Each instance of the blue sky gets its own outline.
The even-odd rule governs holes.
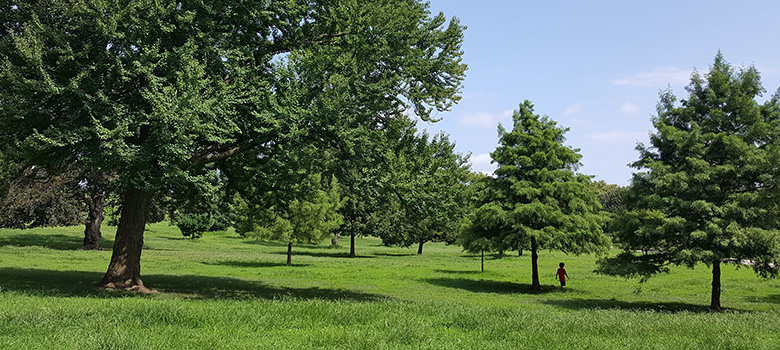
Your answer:
[[[511,129],[511,113],[525,99],[532,101],[538,114],[548,116],[568,129],[566,145],[581,149],[583,166],[578,171],[609,183],[628,185],[633,169],[626,165],[639,157],[634,148],[638,142],[647,143],[659,91],[671,87],[679,98],[686,98],[685,88],[694,69],[706,73],[719,49],[727,61],[737,66],[755,65],[761,73],[766,98],[780,88],[780,1],[724,0],[699,1],[665,0],[641,1],[574,1],[430,0],[430,8],[433,13],[444,12],[448,18],[455,16],[465,25],[464,61],[469,65],[461,102],[450,111],[437,114],[443,121],[423,126],[430,132],[445,131],[455,141],[459,152],[472,154],[472,170],[490,172],[496,167],[490,164],[489,154],[497,145],[497,126],[499,122]]]

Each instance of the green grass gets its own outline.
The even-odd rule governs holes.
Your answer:
[[[677,268],[646,283],[593,274],[595,256],[572,256],[543,250],[540,254],[543,292],[530,293],[530,256],[486,257],[486,272],[479,272],[479,257],[461,252],[458,247],[427,243],[422,256],[416,256],[416,249],[384,247],[376,238],[357,239],[357,259],[348,259],[348,239],[342,239],[342,247],[294,246],[292,267],[286,267],[286,244],[241,239],[231,232],[207,234],[200,240],[184,239],[176,229],[160,223],[147,229],[141,271],[146,285],[161,293],[146,295],[122,292],[99,292],[93,288],[105,272],[110,258],[113,228],[104,228],[106,251],[76,251],[82,240],[82,227],[23,230],[0,230],[0,349],[297,349],[320,348],[343,349],[484,349],[526,348],[581,349],[776,349],[780,343],[780,281],[759,279],[747,268],[724,267],[722,303],[727,312],[708,314],[710,272],[704,265],[695,269]],[[565,294],[559,291],[553,276],[559,262],[564,260],[571,279]]]

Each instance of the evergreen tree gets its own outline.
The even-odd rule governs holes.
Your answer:
[[[694,71],[688,88],[688,99],[679,101],[671,91],[662,92],[658,106],[658,115],[654,120],[656,132],[651,135],[650,146],[638,145],[640,159],[632,165],[643,171],[634,175],[631,188],[626,198],[629,211],[615,221],[617,239],[625,249],[618,257],[601,260],[599,270],[605,273],[648,277],[668,270],[668,264],[692,267],[701,262],[712,268],[711,311],[721,311],[721,264],[726,260],[753,260],[752,268],[761,276],[777,276],[780,257],[780,236],[777,230],[780,217],[777,186],[780,174],[780,97],[776,94],[761,105],[755,100],[764,92],[758,71],[753,67],[735,69],[718,53],[709,71],[703,75]]]
[[[595,194],[589,185],[589,176],[575,173],[581,157],[576,150],[564,145],[564,134],[568,129],[559,128],[552,119],[534,114],[531,102],[525,101],[513,115],[513,129],[509,131],[499,124],[499,147],[490,155],[498,165],[494,178],[489,181],[483,204],[472,215],[465,230],[470,238],[461,242],[466,250],[485,249],[485,241],[492,242],[488,246],[498,250],[519,249],[529,245],[532,256],[532,290],[537,291],[541,289],[538,268],[538,250],[543,249],[558,250],[574,254],[603,250],[609,240],[602,231],[603,218],[599,212],[601,207]]]

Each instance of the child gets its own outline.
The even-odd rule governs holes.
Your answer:
[[[559,268],[556,273],[556,279],[560,282],[561,286],[561,290],[563,290],[563,288],[566,284],[566,279],[570,276],[568,276],[564,267],[565,264],[563,262],[559,263]]]

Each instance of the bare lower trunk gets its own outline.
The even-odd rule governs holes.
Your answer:
[[[518,251],[518,256],[523,256],[523,250],[521,247]]]
[[[114,289],[133,290],[143,292],[151,292],[144,286],[140,276],[140,261],[143,244],[143,236],[148,211],[151,199],[151,192],[130,188],[124,193],[123,207],[116,235],[110,264],[104,277],[97,287],[103,289]]]
[[[481,272],[484,272],[484,248],[481,252]]]
[[[499,250],[498,257],[498,259],[503,259],[504,255],[504,250]]]
[[[287,256],[287,261],[286,266],[290,266],[292,265],[291,260],[292,246],[292,242],[290,242],[288,243]]]
[[[89,211],[85,227],[83,245],[77,249],[84,250],[101,250],[100,241],[102,237],[101,226],[104,219],[103,213],[106,199],[106,193],[103,191],[98,191],[92,194],[88,199]]]
[[[426,242],[422,239],[420,239],[418,249],[417,255],[421,255],[423,251],[423,244]]]
[[[532,280],[531,291],[540,291],[541,289],[539,280],[538,263],[538,254],[537,249],[538,251],[537,243],[535,237],[531,237],[532,265]]]
[[[355,235],[353,232],[350,237],[350,249],[349,258],[354,258],[356,257],[355,252]]]
[[[721,277],[720,260],[713,261],[712,272],[712,281],[711,304],[709,310],[712,312],[722,312],[720,300],[721,292]]]

